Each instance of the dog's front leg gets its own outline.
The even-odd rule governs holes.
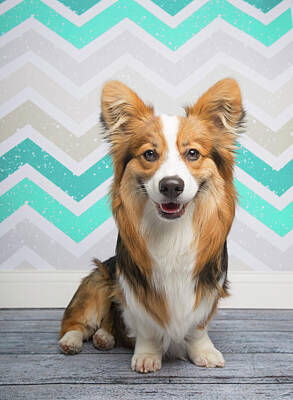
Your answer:
[[[153,372],[161,369],[162,359],[162,346],[160,342],[157,338],[153,337],[147,337],[142,335],[138,332],[136,339],[135,349],[134,354],[132,358],[131,366],[132,370],[142,373]]]
[[[195,329],[192,333],[187,340],[187,350],[189,357],[192,362],[198,366],[213,368],[214,367],[224,367],[224,360],[223,356],[220,351],[217,350],[208,335],[207,329]]]

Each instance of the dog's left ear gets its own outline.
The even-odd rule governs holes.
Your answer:
[[[235,80],[228,78],[219,81],[200,97],[198,101],[192,106],[185,107],[185,109],[187,116],[195,115],[201,119],[212,122],[215,127],[221,131],[224,130],[234,134],[241,128],[244,116],[244,112],[242,106],[242,102],[240,88]]]

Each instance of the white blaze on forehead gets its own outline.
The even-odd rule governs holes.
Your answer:
[[[181,160],[177,146],[177,139],[179,124],[179,118],[176,116],[161,115],[160,119],[161,119],[163,129],[163,133],[167,144],[167,157],[166,161],[162,164],[161,169],[163,173],[166,171],[165,176],[177,175],[176,168],[179,164],[184,162]]]
[[[177,144],[177,140],[179,128],[179,117],[173,116],[161,115],[160,118],[162,125],[162,130],[167,146],[167,153],[166,158],[152,178],[145,185],[150,197],[155,201],[159,202],[164,200],[164,196],[159,191],[159,183],[161,179],[170,176],[179,176],[184,182],[184,191],[177,199],[183,202],[190,201],[195,195],[198,189],[198,185],[195,179],[194,179],[185,163],[180,156]]]

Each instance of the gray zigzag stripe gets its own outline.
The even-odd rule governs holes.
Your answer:
[[[232,57],[244,65],[257,72],[268,79],[273,79],[283,73],[292,63],[293,43],[291,43],[269,59],[226,33],[220,32],[214,33],[202,43],[197,46],[179,60],[174,54],[174,62],[160,54],[159,50],[152,49],[148,44],[127,32],[121,34],[81,62],[78,62],[72,57],[36,32],[32,30],[25,33],[20,37],[15,39],[2,48],[2,56],[0,60],[0,66],[3,66],[29,51],[32,51],[57,69],[68,78],[78,85],[82,85],[113,63],[116,59],[125,54],[130,54],[164,79],[173,85],[177,85],[214,56],[220,52]]]
[[[80,257],[76,257],[64,248],[60,243],[56,242],[49,236],[44,233],[26,219],[16,225],[15,229],[11,230],[0,238],[0,248],[2,249],[0,257],[0,263],[4,263],[10,257],[20,248],[25,245],[32,249],[50,264],[57,269],[68,270],[75,270],[88,269],[93,257],[97,257],[102,260],[106,259],[114,254],[116,238],[116,230],[111,232],[95,244]],[[259,259],[270,268],[274,270],[284,271],[292,269],[288,261],[292,259],[292,254],[293,246],[289,247],[286,251],[282,252],[274,247],[260,236],[254,231],[236,219],[229,237],[240,245],[255,257]],[[239,269],[239,265],[231,265],[231,269]],[[243,270],[245,264],[245,260],[241,260]],[[250,265],[245,269],[250,269],[254,267]],[[231,257],[231,261],[235,260],[235,257]]]
[[[259,234],[251,228],[243,223],[237,218],[235,218],[232,227],[229,237],[232,240],[237,243],[249,253],[269,267],[273,270],[283,271],[287,271],[292,269],[291,261],[293,257],[293,244],[287,249],[283,252],[276,248],[271,243],[267,241]]]
[[[54,241],[51,237],[47,235],[28,220],[25,219],[15,226],[15,227],[0,238],[1,248],[0,263],[4,263],[10,257],[21,247],[26,246],[30,248],[47,262],[58,270],[77,270],[88,269],[91,262],[94,257],[104,260],[114,255],[114,253],[116,242],[116,234],[114,230],[106,235],[96,243],[80,257],[76,257],[58,242]]]
[[[98,97],[105,79],[117,79],[124,82],[134,89],[145,99],[149,102],[154,102],[159,110],[169,114],[177,114],[182,105],[193,102],[209,87],[217,81],[228,76],[238,79],[245,100],[249,101],[274,118],[278,117],[287,107],[292,105],[293,78],[273,93],[227,66],[217,65],[201,81],[194,75],[187,86],[185,81],[182,91],[179,87],[170,89],[168,85],[164,84],[164,88],[160,87],[153,77],[147,77],[122,62],[121,68],[113,70],[110,66],[105,77],[97,82],[95,87],[78,99],[61,85],[49,77],[46,72],[29,63],[13,73],[8,78],[1,81],[0,104],[4,104],[24,89],[28,87],[32,88],[44,98],[71,118],[75,122],[80,123],[97,112],[98,102]]]

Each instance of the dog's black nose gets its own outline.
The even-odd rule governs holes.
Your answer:
[[[160,192],[171,200],[173,200],[176,198],[183,192],[184,188],[184,181],[178,176],[170,176],[164,178],[160,180],[159,185],[159,190]]]

